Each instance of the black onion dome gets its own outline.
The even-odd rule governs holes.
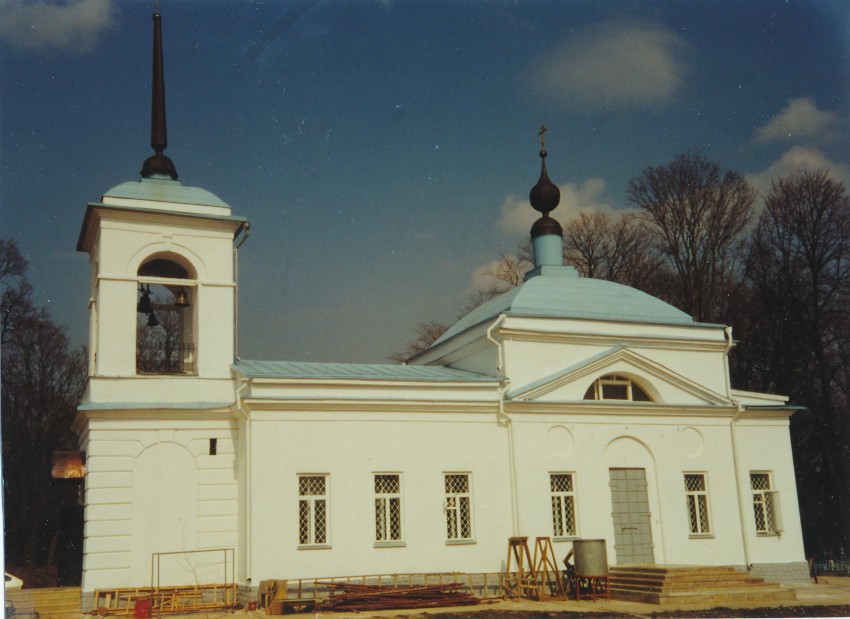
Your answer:
[[[558,206],[560,199],[560,192],[557,186],[551,182],[548,176],[545,163],[545,158],[547,155],[545,148],[539,152],[542,160],[541,174],[537,183],[531,190],[529,195],[531,206],[536,210],[546,215]]]
[[[158,176],[169,176],[172,180],[177,179],[178,175],[172,160],[161,152],[158,152],[144,161],[141,173],[142,178],[150,178]]]
[[[551,235],[563,236],[563,232],[562,227],[558,221],[545,214],[535,221],[531,229],[531,238],[534,239],[540,236]]]

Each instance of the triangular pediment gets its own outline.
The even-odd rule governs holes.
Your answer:
[[[558,402],[582,400],[586,390],[597,378],[610,374],[626,376],[635,381],[649,394],[653,401],[673,404],[730,405],[732,400],[680,374],[660,363],[625,347],[617,346],[602,352],[578,363],[508,393],[507,398],[514,401],[545,401]]]

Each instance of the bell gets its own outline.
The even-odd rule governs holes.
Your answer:
[[[152,311],[151,311],[148,316],[147,326],[151,328],[158,326],[160,324],[154,312]]]
[[[139,313],[150,314],[153,310],[153,308],[150,299],[150,291],[148,287],[147,291],[140,287],[140,291],[142,292],[142,296],[137,304],[137,312]]]
[[[181,287],[175,298],[173,306],[179,308],[188,307],[190,304],[185,289]]]

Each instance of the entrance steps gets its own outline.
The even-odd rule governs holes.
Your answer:
[[[728,566],[680,566],[635,565],[610,567],[609,572],[612,599],[662,605],[699,605],[722,606],[728,604],[749,604],[768,603],[774,605],[780,602],[797,600],[795,591]]]
[[[81,617],[81,589],[77,587],[62,587],[60,588],[42,588],[11,590],[5,592],[7,607],[11,603],[14,607],[14,618],[61,619],[67,619],[71,617]]]

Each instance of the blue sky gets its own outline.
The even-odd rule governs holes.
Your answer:
[[[416,324],[426,320],[452,321],[470,293],[487,283],[480,269],[525,238],[534,216],[526,197],[539,176],[538,126],[546,124],[549,176],[562,188],[562,204],[553,214],[564,220],[583,210],[626,209],[625,184],[647,166],[667,163],[681,152],[694,151],[744,174],[764,193],[773,179],[800,167],[825,169],[850,187],[850,10],[844,1],[494,1],[319,0],[314,2],[219,0],[161,0],[170,155],[184,184],[211,190],[252,222],[252,235],[240,251],[240,356],[250,358],[382,363],[413,336]],[[136,179],[149,150],[151,22],[154,1],[78,0],[0,0],[0,236],[15,238],[28,257],[38,302],[47,305],[77,343],[87,338],[88,261],[74,249],[86,204],[121,182]]]

